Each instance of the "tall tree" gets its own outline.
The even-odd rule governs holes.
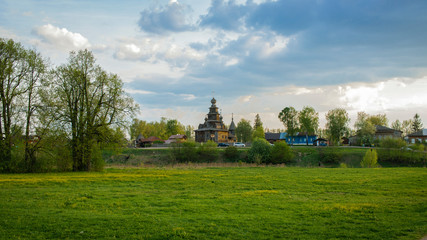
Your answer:
[[[122,88],[123,83],[117,75],[105,72],[101,67],[96,64],[93,54],[87,50],[76,52],[71,52],[67,63],[56,68],[53,72],[54,77],[50,83],[49,94],[52,105],[60,121],[69,131],[70,140],[74,171],[90,170],[93,156],[93,150],[97,143],[100,130],[107,126],[123,122],[126,115],[134,112],[137,108],[132,99],[125,94]]]
[[[412,131],[415,132],[416,132],[422,129],[423,126],[422,121],[419,115],[417,114],[419,113],[416,113],[413,118],[412,123]]]
[[[306,134],[306,145],[308,145],[308,134],[314,134],[317,130],[319,126],[319,117],[318,112],[316,112],[314,108],[307,106],[305,106],[301,111],[299,114],[299,120],[301,131],[305,132]]]
[[[295,135],[298,131],[298,112],[292,107],[286,107],[279,113],[278,118],[281,120],[285,127],[288,135],[291,137],[291,145],[293,145],[293,139]]]
[[[27,52],[20,43],[17,43],[12,40],[7,40],[0,38],[0,94],[1,100],[0,107],[1,111],[0,122],[0,171],[8,172],[11,171],[12,157],[12,148],[14,139],[20,138],[22,136],[12,137],[19,132],[14,132],[14,129],[21,129],[15,127],[20,121],[19,111],[21,110],[17,103],[22,100],[27,89],[25,87],[25,82],[29,69],[27,58]]]
[[[241,119],[236,128],[236,134],[238,141],[243,142],[250,142],[252,139],[252,132],[253,130],[251,126],[250,121],[243,119]]]
[[[260,114],[256,114],[254,124],[253,130],[253,134],[252,139],[261,138],[265,139],[265,135],[264,131],[263,124],[259,115]]]
[[[330,140],[335,144],[339,143],[340,140],[343,135],[347,132],[348,126],[350,119],[346,110],[342,108],[337,108],[332,110],[331,111],[330,109],[326,115],[326,121],[327,119],[326,127],[329,133]]]
[[[413,123],[412,119],[408,119],[410,120],[404,120],[402,123],[402,127],[403,135],[406,136],[412,133],[412,121]]]
[[[402,129],[402,124],[397,118],[393,123],[392,121],[391,128],[393,129],[402,131],[403,127]]]
[[[357,120],[356,121],[354,125],[356,132],[357,136],[359,137],[360,143],[365,144],[369,144],[371,143],[376,130],[375,125],[371,120],[373,118],[364,112],[358,112]]]
[[[376,115],[372,115],[368,116],[367,121],[371,122],[375,127],[375,125],[384,126],[388,127],[388,120],[386,114],[378,114]]]

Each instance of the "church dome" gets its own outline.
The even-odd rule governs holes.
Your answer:
[[[216,103],[216,99],[214,98],[212,98],[211,102],[214,106]]]

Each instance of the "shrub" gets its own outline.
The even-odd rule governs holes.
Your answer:
[[[265,163],[269,162],[271,157],[271,147],[269,142],[264,139],[258,138],[254,140],[250,149],[248,152],[248,159],[250,162],[254,162]]]
[[[371,149],[367,151],[362,161],[361,160],[361,165],[362,167],[366,167],[370,168],[375,167],[378,165],[377,162],[378,156],[377,158],[377,153],[375,149]]]
[[[319,161],[323,163],[338,163],[340,162],[342,157],[341,155],[336,149],[332,148],[319,148]]]
[[[406,146],[406,142],[402,139],[398,138],[385,138],[379,142],[379,146],[383,148],[392,148],[399,149]]]
[[[235,162],[239,160],[239,157],[240,155],[238,150],[237,147],[232,146],[228,146],[224,151],[224,158],[228,161]]]
[[[195,162],[197,159],[197,151],[195,142],[189,141],[185,141],[187,142],[179,143],[173,143],[171,146],[171,152],[172,160],[180,163],[187,162]]]
[[[294,155],[291,149],[287,144],[285,141],[280,141],[276,142],[271,150],[271,158],[270,163],[276,164],[287,163],[291,162],[292,158],[293,160]]]
[[[197,152],[198,152],[199,157],[198,159],[202,162],[212,162],[217,161],[219,153],[218,155],[217,145],[216,143],[212,141],[208,141],[199,147]]]

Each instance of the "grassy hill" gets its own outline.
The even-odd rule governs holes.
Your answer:
[[[143,169],[139,168],[107,169],[102,172],[30,174],[0,175],[0,239],[119,239],[287,239],[419,239],[427,233],[427,172],[425,168],[384,168],[372,169],[350,168],[237,167],[233,168],[163,168]]]

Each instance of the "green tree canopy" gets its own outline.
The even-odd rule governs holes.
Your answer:
[[[326,115],[327,124],[326,122],[326,128],[328,131],[331,142],[335,144],[339,143],[340,140],[343,135],[347,132],[350,119],[346,110],[342,108],[336,108],[332,110],[331,111],[330,109]]]
[[[298,124],[299,126],[298,119],[298,112],[292,107],[286,107],[280,112],[278,116],[280,120],[281,120],[285,127],[288,135],[291,137],[291,145],[293,145],[293,138],[298,131]]]
[[[236,134],[238,141],[243,142],[248,142],[252,141],[252,134],[253,130],[251,126],[250,121],[243,119],[241,119],[236,128]]]
[[[306,145],[308,145],[308,134],[312,134],[316,133],[317,130],[319,125],[319,118],[318,114],[313,107],[305,106],[299,114],[299,120],[301,131],[305,132],[306,134]]]
[[[411,127],[413,132],[416,132],[422,129],[423,126],[422,121],[419,115],[417,114],[419,113],[416,113],[413,118]]]

